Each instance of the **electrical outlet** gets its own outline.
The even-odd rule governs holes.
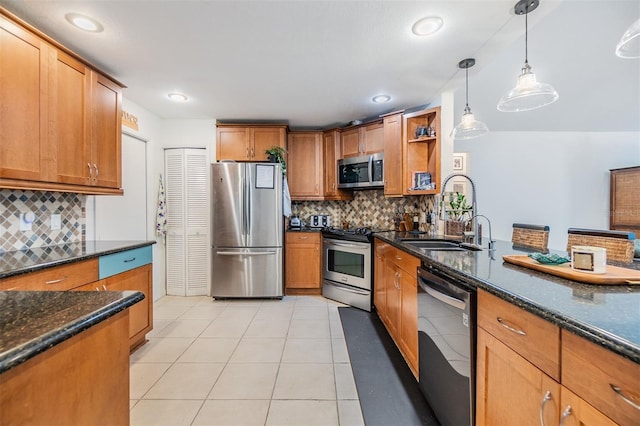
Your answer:
[[[53,230],[60,230],[61,228],[61,218],[60,214],[52,214],[50,218],[50,229]]]
[[[24,232],[27,231],[31,231],[32,229],[32,225],[35,220],[35,215],[33,212],[29,211],[24,213],[20,213],[20,224],[19,229]]]

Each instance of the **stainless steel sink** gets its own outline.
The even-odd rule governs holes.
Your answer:
[[[462,251],[466,249],[460,247],[460,243],[452,241],[434,240],[403,240],[402,242],[417,248],[428,250],[436,250],[441,251],[445,250],[450,251]]]

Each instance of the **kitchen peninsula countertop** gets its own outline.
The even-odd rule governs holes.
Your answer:
[[[397,232],[381,232],[374,236],[421,259],[424,263],[469,287],[483,289],[499,297],[635,362],[640,364],[640,285],[592,285],[579,283],[504,262],[501,256],[512,254],[525,254],[529,252],[513,248],[511,242],[497,241],[493,254],[486,250],[486,239],[482,251],[449,251],[423,250],[402,242],[404,238],[434,239],[426,235],[418,236]],[[640,271],[640,264],[635,262],[631,264],[615,264]],[[560,255],[567,252],[555,251]]]
[[[0,279],[25,273],[33,272],[38,270],[106,255],[155,244],[155,241],[88,241],[50,246],[0,253]]]
[[[144,293],[133,291],[112,292],[34,291],[5,291],[0,293],[0,374],[38,355],[144,299]]]

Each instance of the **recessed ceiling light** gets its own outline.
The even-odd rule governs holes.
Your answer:
[[[372,98],[372,102],[379,104],[386,103],[390,101],[391,97],[388,95],[377,95]]]
[[[171,92],[173,93],[170,93],[166,96],[171,100],[177,102],[186,102],[188,101],[188,97],[185,94],[176,92]]]
[[[90,32],[102,32],[104,29],[101,23],[92,18],[81,14],[75,13],[67,13],[65,17],[67,21],[76,27],[82,30]]]
[[[421,19],[416,22],[412,27],[412,31],[415,35],[422,36],[426,36],[431,35],[435,33],[440,30],[444,23],[443,19],[437,16],[430,16]]]

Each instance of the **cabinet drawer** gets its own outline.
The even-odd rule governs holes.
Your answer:
[[[286,244],[315,244],[320,242],[320,238],[321,234],[317,232],[292,232],[286,232]]]
[[[138,267],[143,265],[152,263],[152,250],[151,246],[142,247],[99,257],[99,279],[103,279]]]
[[[560,331],[558,327],[541,318],[484,291],[478,290],[478,325],[493,335],[512,349],[557,381],[560,381]]]
[[[640,365],[611,352],[570,332],[562,330],[562,381],[563,385],[619,424],[624,425],[640,425],[640,410],[635,407],[640,406]],[[612,388],[616,387],[617,391]]]
[[[50,268],[39,271],[7,278],[0,281],[0,291],[12,290],[27,291],[63,291],[72,289],[98,280],[98,263],[97,258],[73,263]]]
[[[396,265],[401,269],[402,269],[412,277],[415,278],[417,277],[417,269],[420,265],[420,260],[417,258],[401,250],[391,246],[385,257]]]

